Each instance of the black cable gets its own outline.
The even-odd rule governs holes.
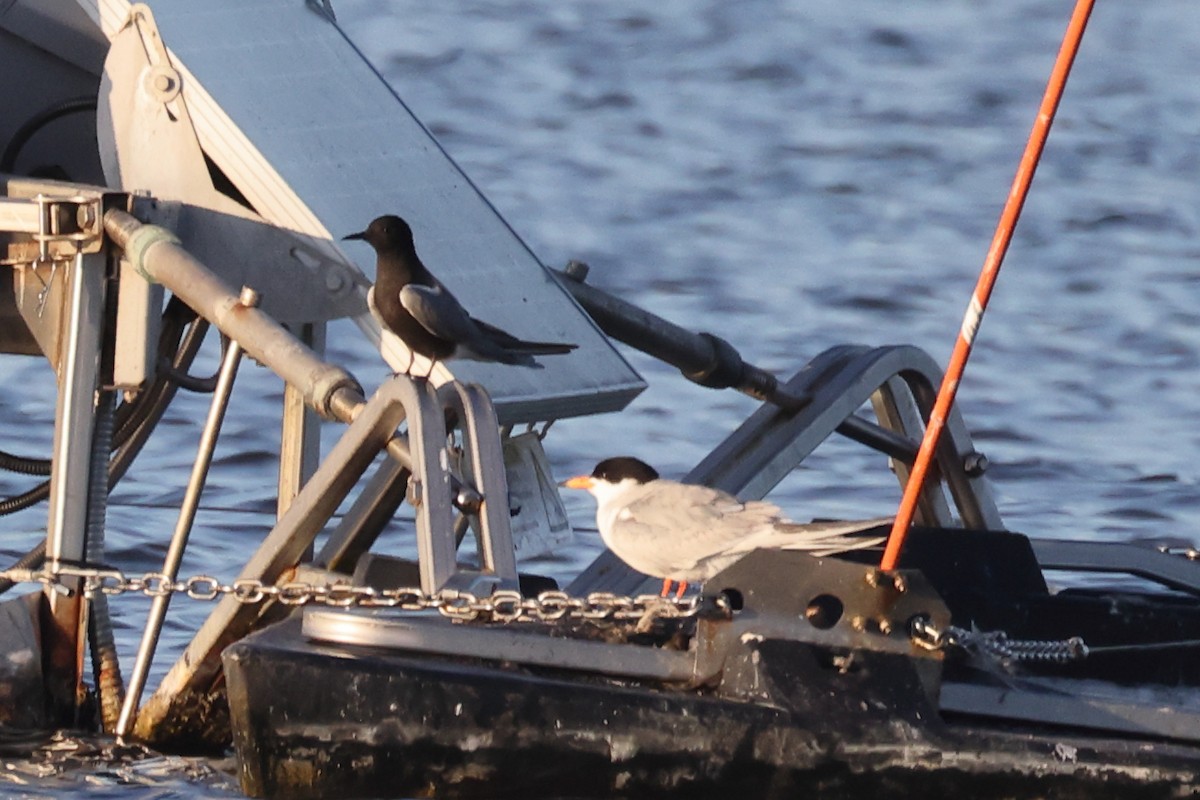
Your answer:
[[[14,472],[19,474],[44,477],[50,475],[51,463],[49,459],[19,456],[0,450],[0,470]]]
[[[0,172],[12,173],[20,152],[34,135],[46,125],[64,116],[76,113],[96,110],[98,105],[96,97],[84,96],[66,100],[39,112],[29,119],[13,134],[0,157]]]
[[[118,431],[114,434],[114,453],[109,466],[109,489],[115,486],[124,475],[143,446],[177,390],[177,384],[163,377],[157,377],[135,402],[123,404],[113,418]],[[208,328],[208,323],[174,296],[164,310],[164,323],[158,350],[174,352],[173,367],[185,371],[196,357]],[[49,495],[49,482],[47,481],[22,495],[0,501],[0,516],[13,513],[43,500]],[[44,539],[14,564],[13,568],[36,569],[44,562],[46,543]],[[10,581],[0,580],[0,594],[7,592],[14,584]]]
[[[8,515],[32,506],[46,499],[49,495],[50,481],[45,481],[32,489],[16,496],[0,500],[0,516]]]
[[[176,383],[179,387],[195,393],[211,394],[215,391],[220,371],[219,367],[211,376],[205,377],[194,376],[181,369],[176,369],[168,358],[160,358],[159,369],[166,377]],[[221,353],[222,361],[230,343],[229,338],[221,334]]]
[[[109,485],[114,486],[125,473],[176,392],[179,385],[166,375],[157,375],[134,402],[124,404],[117,410],[114,420],[116,431],[113,438],[114,454],[110,468]],[[185,373],[197,354],[209,324],[174,296],[163,313],[164,323],[159,342],[159,351],[172,353],[170,360],[174,371]],[[35,505],[49,497],[49,481],[45,481],[32,489],[14,497],[0,499],[0,516],[5,516]],[[35,463],[41,460],[17,458],[21,461]],[[184,328],[190,326],[185,335]]]

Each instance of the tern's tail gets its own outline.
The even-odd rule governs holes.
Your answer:
[[[530,355],[556,355],[569,353],[578,347],[574,344],[543,342],[534,342],[522,340],[514,340],[514,342],[502,345],[505,349]]]
[[[816,556],[821,557],[881,545],[886,539],[886,526],[891,526],[892,518],[880,518],[871,520],[850,522],[776,523],[773,531],[759,546],[774,546],[782,549],[807,551]]]
[[[474,320],[475,324],[487,334],[488,345],[493,345],[507,356],[489,353],[485,354],[491,358],[507,363],[531,365],[529,357],[539,355],[555,355],[566,354],[577,348],[576,344],[552,342],[529,341],[518,338],[499,328],[479,320]]]

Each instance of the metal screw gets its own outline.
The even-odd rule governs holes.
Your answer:
[[[899,574],[892,575],[892,582],[896,591],[900,593],[905,593],[907,590],[907,582],[904,576]]]
[[[890,634],[893,629],[891,622],[885,618],[880,618],[877,623],[880,631],[885,636]]]
[[[856,615],[850,618],[849,623],[852,629],[861,632],[865,631],[866,627],[866,618],[861,615]]]
[[[864,576],[866,584],[873,588],[877,588],[880,583],[880,571],[872,569],[866,572]]]
[[[973,451],[963,458],[963,469],[967,476],[973,478],[980,477],[985,473],[989,466],[989,461],[986,455],[977,451]]]
[[[87,231],[93,227],[97,219],[95,207],[88,203],[82,203],[76,207],[76,223],[80,230]]]

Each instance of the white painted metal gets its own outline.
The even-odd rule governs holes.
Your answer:
[[[163,291],[161,285],[150,283],[123,258],[120,263],[118,287],[118,313],[116,321],[113,372],[113,386],[118,389],[136,389],[155,374],[157,349],[162,323]]]

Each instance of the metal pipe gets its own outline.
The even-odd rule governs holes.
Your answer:
[[[365,401],[363,390],[348,372],[324,361],[280,324],[261,310],[242,306],[235,291],[183,248],[176,237],[166,229],[142,223],[124,211],[113,209],[104,214],[105,230],[114,241],[124,249],[126,258],[148,280],[161,283],[230,338],[240,342],[249,356],[268,367],[301,393],[306,404],[327,419],[348,419],[341,414],[350,414]],[[335,400],[335,395],[345,392],[355,395]]]
[[[690,380],[711,388],[732,388],[790,411],[798,411],[811,401],[810,394],[790,390],[769,372],[743,361],[735,348],[723,339],[707,333],[695,333],[586,283],[587,265],[573,260],[564,271],[551,270],[560,278],[561,283],[607,335],[676,367]],[[837,433],[902,461],[911,461],[916,456],[917,444],[908,438],[859,417],[851,416],[838,426]]]
[[[228,403],[236,373],[242,357],[242,348],[236,340],[231,340],[224,356],[209,412],[201,435],[198,451],[181,506],[178,520],[161,571],[171,582],[175,581],[194,521]],[[154,597],[116,729],[117,737],[125,737],[131,730],[171,597],[169,593]],[[258,296],[252,289],[244,288],[240,300],[248,309],[258,304]]]
[[[788,392],[772,374],[742,360],[737,350],[725,340],[712,334],[692,332],[616,297],[586,284],[587,265],[573,260],[564,271],[554,271],[562,284],[606,334],[678,368],[689,380],[711,388],[734,388],[758,399],[769,401],[786,409],[798,409],[809,402],[809,397]]]

